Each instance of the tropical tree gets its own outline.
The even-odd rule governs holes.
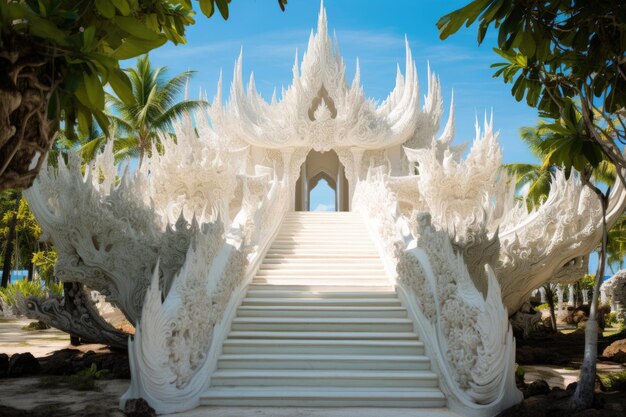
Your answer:
[[[14,268],[26,267],[28,271],[27,280],[32,281],[34,270],[33,254],[41,250],[43,243],[38,241],[42,231],[29,207],[28,203],[18,190],[6,190],[0,194],[0,239],[3,256],[3,265],[2,288],[9,284],[10,272]]]
[[[136,66],[125,70],[131,82],[132,90],[132,97],[129,101],[112,94],[107,94],[107,100],[110,104],[112,111],[108,116],[116,126],[119,137],[115,139],[114,149],[118,157],[138,157],[140,166],[145,155],[149,155],[153,146],[160,147],[160,133],[170,134],[173,121],[178,117],[193,110],[208,105],[207,101],[199,100],[178,100],[194,72],[186,71],[171,78],[167,78],[167,67],[153,67],[147,54],[137,59]],[[94,149],[102,139],[97,139],[84,145],[83,149],[88,150]]]
[[[616,274],[615,266],[618,270],[624,268],[626,255],[626,214],[622,214],[616,223],[611,228],[608,233],[607,256],[607,263],[613,274]]]
[[[108,133],[108,121],[105,115],[104,87],[108,84],[122,100],[132,102],[131,82],[120,67],[119,61],[142,55],[169,42],[176,44],[185,43],[185,28],[195,23],[192,0],[14,0],[0,2],[0,191],[10,188],[24,188],[30,186],[40,169],[59,129],[63,128],[67,137],[73,138],[76,125],[82,133],[88,132],[94,118],[104,133]],[[206,17],[211,17],[217,8],[224,19],[228,18],[230,0],[197,0],[201,10]],[[280,7],[284,10],[285,0],[279,0]]]
[[[592,405],[596,372],[598,327],[597,314],[599,290],[604,273],[608,235],[606,216],[610,188],[604,192],[591,182],[592,170],[605,160],[617,167],[616,174],[622,184],[626,186],[622,170],[626,168],[626,160],[621,150],[626,141],[626,4],[621,0],[609,0],[598,2],[559,0],[548,2],[537,0],[474,0],[467,5],[444,16],[437,22],[442,40],[458,31],[464,23],[467,27],[478,20],[478,44],[482,43],[489,28],[493,25],[498,31],[496,52],[507,62],[492,64],[497,70],[493,77],[502,77],[505,83],[512,83],[512,94],[519,102],[525,97],[528,105],[538,109],[541,116],[553,120],[546,126],[555,133],[553,138],[542,143],[547,155],[543,166],[559,165],[577,170],[582,181],[594,191],[600,200],[603,216],[603,233],[598,267],[585,335],[585,354],[578,384],[570,403],[572,410],[587,409]]]
[[[527,146],[539,163],[518,163],[504,164],[503,168],[509,173],[515,176],[516,191],[524,191],[524,196],[530,209],[539,205],[547,198],[550,191],[552,177],[558,169],[565,168],[568,177],[572,169],[544,163],[550,149],[546,144],[553,142],[555,134],[546,121],[542,120],[535,126],[521,127],[520,132],[520,138]],[[607,185],[612,185],[616,177],[615,165],[603,159],[592,171],[593,176],[595,180]]]
[[[0,193],[0,208],[2,227],[0,230],[2,237],[2,243],[3,263],[1,287],[6,288],[9,282],[12,265],[17,224],[18,214],[18,210],[21,198],[21,193],[16,190],[6,190]]]

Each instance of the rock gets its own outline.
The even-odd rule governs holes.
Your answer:
[[[9,360],[9,356],[6,354],[2,353],[1,355],[0,353],[0,378],[6,377],[8,374]]]
[[[17,377],[37,374],[41,371],[41,367],[38,361],[31,353],[27,352],[22,354],[16,354],[12,355],[9,361],[8,374],[9,377]]]
[[[521,403],[501,412],[497,417],[526,417],[530,416],[535,417],[548,417],[548,406],[549,402],[547,397],[544,395],[536,395],[528,398],[521,402]]]
[[[130,368],[127,353],[122,353],[110,352],[112,353],[100,354],[94,353],[90,355],[85,354],[81,362],[81,368],[89,368],[92,364],[96,364],[97,369],[103,369],[107,370],[107,378],[130,379]]]
[[[525,398],[540,395],[545,395],[550,394],[551,390],[547,382],[543,380],[537,380],[529,384],[524,394]]]
[[[42,417],[42,415],[38,413],[30,411],[16,409],[11,407],[0,405],[0,416],[5,417]]]
[[[106,375],[107,378],[130,379],[130,370],[127,353],[123,352],[97,352],[89,351],[83,354],[80,350],[72,349],[65,349],[54,352],[52,355],[41,359],[43,373],[53,375],[68,375],[76,373],[85,368],[90,368],[93,363],[99,371],[103,369],[108,371]]]
[[[622,339],[614,342],[604,349],[602,355],[609,360],[620,363],[626,363],[626,339]]]
[[[623,417],[623,415],[617,412],[609,410],[593,409],[587,409],[571,415],[574,417]]]
[[[81,351],[74,349],[63,349],[53,352],[52,355],[40,359],[43,373],[50,375],[68,375],[76,372],[73,361],[81,354]]]
[[[125,405],[124,412],[127,417],[156,417],[156,412],[144,399],[140,398],[138,399],[133,399],[127,400]]]
[[[570,391],[572,392],[576,390],[578,383],[579,382],[575,381],[567,385],[566,390],[566,391]]]

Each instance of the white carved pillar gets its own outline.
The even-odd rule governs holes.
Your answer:
[[[559,283],[557,286],[556,292],[557,290],[557,295],[558,302],[557,304],[559,312],[562,308],[564,297],[564,292],[562,287]]]
[[[589,302],[589,291],[587,289],[583,289],[582,292],[583,304],[588,304]]]
[[[302,180],[302,195],[300,196],[302,199],[302,210],[309,211],[309,178],[306,171],[306,161],[300,169],[300,177]]]
[[[290,204],[290,210],[293,211],[295,210],[295,186],[294,188],[295,183],[294,179],[290,178],[291,159],[295,148],[291,148],[281,148],[282,162],[283,162],[282,177],[283,181],[289,189],[293,189],[293,192]],[[273,168],[276,170],[276,167]]]
[[[344,170],[343,166],[340,162],[337,170],[336,185],[336,206],[335,204],[336,211],[342,211],[343,207],[342,206],[344,189],[343,184]]]
[[[541,303],[543,304],[547,303],[547,299],[546,292],[544,287],[542,287],[538,290],[540,291]]]
[[[573,284],[569,284],[568,287],[568,305],[573,306],[574,306],[574,286]]]
[[[352,198],[357,184],[360,179],[361,165],[364,149],[360,148],[352,147],[350,150],[352,154],[353,158],[353,179],[352,184],[354,185],[350,187],[349,194],[349,210],[353,209],[352,208]]]

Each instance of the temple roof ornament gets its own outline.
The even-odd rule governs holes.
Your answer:
[[[218,83],[218,91],[210,110],[213,126],[218,134],[230,136],[233,141],[265,148],[306,147],[322,152],[337,147],[359,147],[369,150],[385,148],[404,143],[415,137],[416,133],[437,132],[443,107],[438,79],[429,72],[429,87],[424,107],[420,109],[419,86],[416,68],[407,39],[406,46],[405,72],[403,76],[398,65],[395,87],[386,99],[380,104],[365,96],[360,82],[360,71],[358,58],[356,64],[356,73],[350,86],[347,81],[345,64],[339,52],[337,40],[329,36],[326,12],[322,5],[318,19],[317,33],[312,32],[300,66],[297,51],[293,71],[293,81],[277,101],[275,96],[268,104],[256,90],[253,73],[246,89],[243,82],[243,53],[236,61],[229,99],[226,105],[222,105],[222,79]]]

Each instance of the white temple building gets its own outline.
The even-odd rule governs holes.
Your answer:
[[[135,325],[136,333],[129,342],[132,376],[131,387],[121,400],[142,397],[159,413],[181,412],[201,405],[448,408],[466,416],[491,416],[522,400],[515,384],[515,344],[508,319],[543,282],[582,266],[580,260],[595,247],[601,236],[599,201],[574,175],[555,174],[549,198],[533,212],[515,198],[514,182],[500,171],[502,155],[491,120],[478,127],[471,149],[454,146],[454,104],[440,136],[443,108],[439,79],[429,71],[425,92],[421,90],[408,41],[404,67],[387,99],[378,103],[364,96],[357,64],[353,80],[348,82],[344,63],[328,33],[326,13],[323,6],[301,62],[296,54],[291,85],[267,103],[256,90],[253,75],[244,87],[242,56],[236,61],[229,99],[224,103],[221,82],[210,109],[184,118],[175,125],[176,142],[163,137],[164,152],[153,152],[137,171],[118,176],[110,145],[83,174],[78,155],[44,171],[26,195],[39,223],[58,249],[57,275],[64,281],[79,282],[104,294]],[[335,190],[337,213],[310,213],[310,190],[323,178]],[[625,190],[616,186],[608,212],[611,225],[626,206]]]

